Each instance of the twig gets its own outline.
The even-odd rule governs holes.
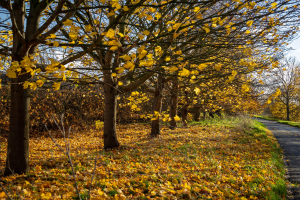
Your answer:
[[[88,199],[90,199],[90,196],[92,184],[95,174],[97,161],[98,159],[98,157],[95,157],[94,165],[93,174],[92,176],[90,185],[88,193]]]
[[[60,146],[52,136],[46,125],[45,124],[46,129],[48,132],[52,140],[57,147],[65,153],[67,154],[71,167],[72,171],[72,173],[75,184],[76,191],[78,196],[79,200],[82,200],[80,195],[80,191],[79,191],[76,179],[73,165],[72,160],[70,154],[70,150],[69,135],[71,130],[71,126],[69,129],[68,134],[68,143],[65,136],[65,131],[63,121],[63,113],[61,117],[62,128],[60,127],[54,117],[53,115],[53,119],[55,123],[58,127],[62,134],[64,138],[65,146],[66,151],[64,152],[63,148]]]
[[[0,185],[2,188],[4,192],[9,200],[13,200],[12,199],[7,192],[4,187],[2,183],[2,181],[0,178]]]

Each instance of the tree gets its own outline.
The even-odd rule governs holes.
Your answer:
[[[161,99],[158,93],[162,91],[161,87],[174,76],[180,76],[186,79],[192,79],[191,82],[203,81],[214,78],[228,76],[234,79],[235,75],[261,69],[276,59],[276,51],[278,51],[280,44],[284,44],[283,35],[289,35],[294,31],[280,32],[279,34],[278,29],[282,24],[277,22],[284,20],[283,16],[287,17],[287,15],[275,8],[276,14],[271,10],[277,6],[277,2],[266,2],[265,6],[269,8],[268,12],[258,12],[262,9],[261,5],[256,7],[256,2],[240,2],[241,10],[232,8],[239,8],[239,5],[227,4],[228,9],[224,9],[221,5],[226,2],[219,1],[206,7],[214,8],[214,10],[207,10],[203,7],[198,7],[204,20],[200,20],[195,23],[195,28],[184,34],[175,37],[172,41],[174,45],[173,51],[179,50],[181,54],[176,56],[173,54],[172,59],[164,69],[166,71],[160,71],[159,77],[165,75],[163,78],[156,78],[158,84],[153,88],[158,88],[154,94],[158,98],[154,100],[153,111],[153,115],[157,115],[157,120],[153,120],[151,134],[154,136],[159,134],[158,128]],[[182,10],[182,13],[188,13],[193,16],[191,11]],[[194,37],[199,29],[206,30],[198,33],[198,37]],[[296,27],[288,27],[296,30]],[[282,39],[278,44],[278,38]],[[244,54],[241,58],[237,56]],[[292,10],[297,7],[291,7]],[[230,18],[224,17],[230,15]],[[283,5],[283,1],[279,7]],[[176,11],[180,12],[180,8]],[[274,22],[275,18],[278,21]],[[161,80],[164,80],[162,85]]]
[[[295,56],[294,57],[286,58],[278,62],[278,66],[271,69],[263,74],[257,78],[257,82],[262,85],[261,87],[269,97],[266,103],[271,103],[272,101],[273,94],[277,92],[276,98],[277,104],[280,102],[284,105],[285,109],[284,113],[286,114],[285,119],[289,121],[291,118],[291,105],[295,104],[299,104],[299,84],[300,78],[299,63],[297,63]],[[280,89],[280,93],[278,92]],[[273,109],[275,108],[273,105]]]
[[[75,60],[87,52],[80,52],[76,54],[59,61],[52,60],[52,64],[46,66],[42,65],[45,63],[38,63],[39,46],[42,45],[50,48],[59,46],[55,34],[59,33],[62,28],[69,25],[71,21],[70,19],[77,8],[79,8],[83,0],[74,0],[70,10],[65,9],[67,1],[63,0],[58,1],[50,0],[33,0],[29,1],[21,0],[2,0],[0,3],[0,9],[4,18],[0,23],[0,27],[2,35],[2,40],[0,48],[0,55],[9,57],[8,62],[10,65],[6,72],[7,76],[11,78],[11,96],[10,119],[8,144],[6,165],[5,174],[23,173],[29,170],[29,129],[30,89],[43,85],[44,81],[40,79],[35,82],[31,78],[42,71],[47,71],[49,76],[60,69],[60,72],[64,74],[64,65]],[[57,88],[59,83],[53,85]],[[62,78],[57,75],[56,78]]]

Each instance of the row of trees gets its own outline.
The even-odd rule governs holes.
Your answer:
[[[288,57],[278,62],[278,67],[270,69],[259,75],[255,76],[257,90],[262,94],[262,103],[266,103],[267,107],[270,109],[272,116],[279,119],[296,121],[300,121],[300,116],[298,110],[300,103],[299,91],[300,77],[300,71],[299,64],[295,57]],[[277,93],[280,95],[273,95]],[[280,90],[280,93],[277,92]]]
[[[48,81],[52,82],[55,89],[59,89],[61,81],[86,84],[103,84],[104,92],[104,149],[119,147],[116,130],[116,116],[118,95],[142,88],[154,94],[152,114],[157,118],[152,121],[151,136],[159,136],[159,115],[161,111],[163,91],[169,83],[174,91],[170,116],[175,119],[178,100],[178,88],[191,88],[196,85],[202,88],[204,84],[210,92],[211,82],[227,84],[235,80],[238,76],[252,71],[261,70],[278,58],[288,41],[292,39],[298,29],[298,10],[299,2],[295,0],[247,1],[217,1],[211,0],[205,1],[191,0],[187,1],[167,0],[108,1],[78,0],[70,1],[62,0],[56,1],[50,0],[14,0],[16,1],[4,0],[0,2],[0,11],[8,16],[0,21],[1,41],[1,53],[4,66],[9,65],[5,72],[11,79],[11,98],[8,145],[5,174],[22,173],[28,170],[29,154],[29,136],[30,90],[41,86]],[[245,79],[241,78],[241,88],[246,92],[250,88]],[[187,97],[190,93],[187,89],[185,93]]]

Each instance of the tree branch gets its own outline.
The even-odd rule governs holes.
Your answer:
[[[44,34],[37,39],[39,39],[43,40],[51,34],[55,33],[56,32],[61,28],[62,28],[63,24],[63,22],[64,22],[68,19],[72,17],[75,11],[70,11],[72,12],[67,13],[60,22],[57,23],[54,27]],[[75,8],[79,7],[80,5],[83,1],[84,0],[77,0],[75,4],[74,5]]]
[[[11,20],[12,24],[12,28],[14,32],[20,39],[23,44],[25,44],[25,39],[21,32],[20,31],[18,27],[16,22],[15,17],[12,6],[11,1],[12,0],[8,0],[7,4],[7,8],[10,13]]]
[[[0,3],[0,7],[1,7],[8,10],[8,2],[5,0],[1,0]]]
[[[32,37],[33,38],[37,38],[44,30],[48,28],[48,26],[52,23],[56,16],[58,16],[59,12],[62,8],[65,2],[65,0],[60,0],[55,10],[52,14],[42,26],[36,30]],[[43,1],[38,5],[40,6],[40,7],[36,9],[38,13],[42,12],[51,2],[51,0],[48,4]],[[43,7],[39,5],[44,5]],[[47,5],[45,5],[44,4],[45,4]]]

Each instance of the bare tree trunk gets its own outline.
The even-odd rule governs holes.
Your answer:
[[[183,107],[182,108],[182,118],[183,126],[187,126],[187,120],[188,110],[189,102],[188,91],[185,91],[185,99],[186,101]]]
[[[286,109],[287,115],[287,121],[290,121],[290,113],[289,100],[289,96],[287,99]]]
[[[188,106],[189,105],[185,104],[182,109],[182,120],[183,126],[187,126],[187,122],[188,108],[187,110]]]
[[[30,123],[29,119],[30,99],[30,88],[23,89],[22,82],[27,79],[26,75],[22,75],[24,76],[12,79],[11,83],[11,99],[10,118],[8,144],[7,151],[6,166],[4,174],[9,175],[14,173],[18,173],[18,174],[27,172],[29,169],[29,127]]]
[[[29,127],[30,123],[29,119],[30,99],[30,88],[23,89],[23,82],[31,76],[27,73],[11,79],[11,102],[10,109],[9,130],[8,145],[7,150],[6,167],[3,175],[9,175],[14,173],[18,173],[18,174],[27,172],[29,169]],[[27,47],[26,41],[22,41],[19,35],[14,30],[13,34],[12,61],[16,61],[20,62],[24,56],[28,56],[29,47]],[[13,4],[14,6],[13,13],[14,11],[16,25],[20,33],[24,38],[24,22],[25,14],[24,10],[25,6],[25,1],[21,0],[15,0]]]
[[[153,113],[154,115],[155,111],[159,113],[159,114],[161,113],[162,105],[162,95],[164,84],[163,85],[164,77],[164,76],[160,74],[158,77],[156,88],[154,95],[153,108]],[[157,116],[157,119],[152,121],[151,128],[151,132],[150,136],[153,137],[157,137],[160,133],[160,125],[159,120],[160,122],[160,118],[161,117]]]
[[[194,121],[198,121],[196,122],[200,121],[200,115],[201,111],[200,113],[200,107],[198,106],[199,107],[195,107],[194,117]]]
[[[174,79],[176,80],[173,80],[171,94],[171,103],[169,115],[170,115],[171,120],[169,124],[169,125],[171,129],[175,129],[177,127],[177,123],[175,119],[173,118],[177,115],[178,101],[178,79]]]
[[[104,135],[103,133],[104,141],[104,149],[108,149],[115,148],[120,146],[120,144],[117,138],[116,129],[116,119],[117,103],[117,99],[118,93],[117,95],[116,85],[110,76],[108,77],[104,75],[104,83],[105,81],[104,88],[105,96],[104,100],[105,104],[104,121]]]

